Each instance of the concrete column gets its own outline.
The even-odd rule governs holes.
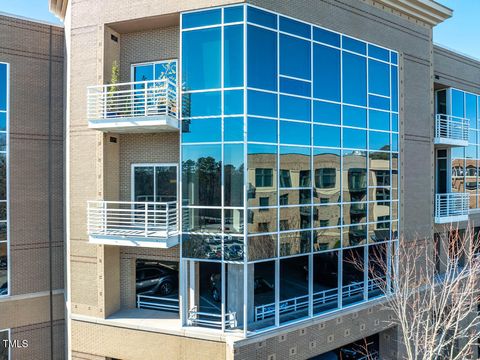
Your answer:
[[[244,317],[244,264],[227,264],[227,290],[226,297],[227,301],[226,308],[226,312],[236,312],[236,315],[238,327],[243,327]],[[247,316],[248,322],[253,321],[254,311],[253,301],[254,291],[254,267],[253,264],[248,266],[247,278],[248,280],[246,285],[248,296],[248,305]]]

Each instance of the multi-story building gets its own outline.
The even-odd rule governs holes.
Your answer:
[[[431,0],[377,1],[340,0],[334,1],[213,0],[179,1],[49,0],[52,11],[65,20],[67,57],[66,181],[68,352],[73,359],[320,359],[350,353],[365,339],[382,359],[399,358],[398,330],[388,326],[388,314],[381,310],[382,294],[389,289],[389,270],[376,277],[352,264],[352,259],[390,270],[399,238],[430,239],[452,221],[465,227],[468,220],[476,221],[478,170],[477,127],[480,87],[479,62],[433,45],[432,28],[452,15],[452,11]]]
[[[64,112],[63,105],[64,83],[64,32],[62,27],[6,14],[0,13],[0,333],[0,359],[65,359],[64,324],[64,280],[63,168],[64,157],[63,126]]]

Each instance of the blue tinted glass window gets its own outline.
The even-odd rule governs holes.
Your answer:
[[[243,90],[234,90],[230,91],[224,91],[224,115],[235,115],[244,113],[244,105]]]
[[[374,129],[382,130],[386,130],[386,131],[390,130],[390,113],[388,112],[378,111],[374,110],[370,110],[369,113],[369,128]]]
[[[288,96],[282,95],[280,98],[280,117],[286,119],[299,120],[310,121],[310,117],[311,109],[310,100],[306,99]]]
[[[6,110],[7,104],[7,65],[5,64],[0,64],[0,110]]]
[[[390,96],[390,80],[389,65],[384,63],[373,60],[369,60],[369,70],[368,68],[369,76],[369,92],[372,93],[386,96]]]
[[[6,131],[6,113],[4,112],[0,112],[0,131]]]
[[[280,16],[280,31],[282,31],[296,35],[302,37],[310,39],[311,35],[311,29],[310,25],[291,19]]]
[[[189,120],[189,125],[183,127],[182,136],[182,142],[185,143],[208,142],[221,142],[221,118],[206,118],[204,119],[195,119]]]
[[[287,93],[297,95],[310,97],[311,87],[310,82],[293,79],[288,78],[280,77],[280,92]]]
[[[237,87],[243,85],[243,72],[244,68],[243,61],[243,25],[236,25],[234,26],[226,26],[224,29],[224,87]]]
[[[185,29],[197,27],[213,25],[221,23],[221,9],[211,9],[213,10],[208,10],[189,13],[182,15],[182,28]]]
[[[277,16],[274,14],[249,6],[247,9],[247,21],[253,23],[274,29],[277,29]]]
[[[343,128],[343,147],[345,148],[360,149],[366,149],[366,132],[365,130],[361,130],[348,128]]]
[[[343,53],[343,101],[346,103],[365,106],[366,104],[366,62],[364,57],[344,52]]]
[[[367,113],[365,108],[361,108],[349,106],[343,106],[343,125],[348,126],[360,127],[365,128],[367,121]]]
[[[332,126],[314,125],[313,133],[314,139],[314,146],[341,147],[340,140],[340,132],[341,128]]]
[[[466,108],[466,118],[470,120],[470,128],[476,128],[477,110],[476,105],[477,107],[477,98],[475,95],[466,93],[466,99],[465,97]]]
[[[392,123],[391,125],[392,131],[398,132],[399,124],[398,114],[392,114],[391,119]]]
[[[389,58],[390,54],[389,55],[389,50],[387,50],[371,44],[369,44],[368,47],[368,56],[371,57],[388,62],[389,62]]]
[[[249,90],[247,94],[248,108],[248,115],[255,115],[273,117],[278,117],[277,108],[277,95],[275,94],[257,91]]]
[[[464,96],[464,92],[452,88],[451,93],[452,113],[453,116],[464,117],[465,115]]]
[[[340,125],[340,120],[341,116],[340,105],[338,104],[330,103],[319,101],[314,101],[313,108],[313,121],[318,122],[332,124],[336,124]]]
[[[386,132],[383,132],[369,131],[369,149],[372,150],[382,150],[386,151],[390,150],[390,133]]]
[[[244,117],[224,117],[224,141],[243,141],[244,127]]]
[[[316,98],[335,101],[340,101],[340,51],[335,49],[320,45],[314,43],[313,54],[314,60],[313,67],[313,96]]]
[[[236,6],[234,7],[228,7],[224,8],[224,23],[229,23],[243,21],[243,17],[244,7],[242,6]]]
[[[156,64],[155,65],[155,78],[158,79],[167,79],[174,83],[175,85],[177,82],[177,62],[174,60],[170,61],[161,62]]]
[[[392,139],[391,150],[394,151],[398,151],[398,134],[392,134]]]
[[[207,29],[183,32],[182,35],[182,58],[183,64],[182,75],[186,90],[193,90],[219,88],[221,84],[221,28]]]
[[[391,100],[392,104],[391,109],[393,111],[398,111],[398,70],[396,66],[392,66],[391,69]]]
[[[264,119],[262,118],[248,117],[248,141],[258,142],[262,142],[277,143],[277,120]]]
[[[323,29],[315,27],[313,27],[313,39],[316,41],[338,47],[340,46],[340,35],[336,33]]]
[[[281,34],[280,37],[280,73],[284,75],[305,79],[310,80],[311,60],[310,50],[311,48],[310,42],[304,40]]]
[[[369,95],[369,107],[372,108],[387,110],[390,110],[390,99],[388,98],[378,96],[374,95]]]
[[[391,51],[390,55],[390,59],[392,64],[398,64],[398,54],[395,52]]]
[[[342,36],[342,48],[350,51],[358,53],[364,55],[366,55],[366,43],[346,36]]]
[[[199,93],[191,93],[183,95],[183,117],[213,116],[217,115],[221,115],[221,92],[203,92]]]
[[[133,71],[134,82],[147,81],[154,80],[154,68],[151,63],[147,65],[138,65],[134,66]],[[142,88],[144,87],[139,87]]]
[[[296,122],[284,121],[280,121],[280,143],[284,144],[305,145],[310,145],[311,140],[310,129],[311,128],[309,124]]]
[[[277,36],[275,32],[270,31],[252,26],[248,26],[248,56],[248,86],[263,89],[277,91]]]

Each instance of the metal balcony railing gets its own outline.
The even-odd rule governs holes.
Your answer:
[[[167,311],[177,313],[179,312],[179,298],[171,298],[139,294],[137,297],[137,307],[143,309],[150,309],[163,311]]]
[[[451,220],[452,221],[459,220],[463,219],[456,219],[459,217],[468,217],[469,205],[469,193],[445,193],[443,194],[436,194],[435,203],[435,218],[437,223],[447,222]]]
[[[468,146],[469,124],[469,120],[465,118],[442,114],[437,114],[435,124],[435,143],[446,144],[456,144],[464,146]]]
[[[170,236],[178,235],[178,210],[176,202],[125,202],[103,201],[88,201],[88,232],[90,236],[103,236],[127,238],[167,238]]]
[[[222,315],[218,314],[203,312],[199,312],[197,307],[195,306],[189,310],[188,317],[189,324],[193,326],[197,326],[215,328],[219,329],[222,328]],[[224,316],[223,321],[225,329],[235,329],[237,326],[236,312],[227,312]]]
[[[87,116],[88,120],[103,120],[119,118],[127,118],[157,116],[162,115],[178,118],[177,95],[177,85],[170,81],[165,79],[163,80],[156,80],[105,85],[93,86],[88,87],[87,94]]]

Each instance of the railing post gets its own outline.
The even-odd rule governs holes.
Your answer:
[[[145,215],[145,230],[144,228],[145,233],[145,237],[149,236],[148,235],[148,204],[150,203],[145,202],[144,217]]]
[[[170,228],[169,221],[170,212],[169,209],[169,204],[167,201],[166,206],[166,234],[168,238]]]
[[[144,115],[147,116],[148,114],[148,105],[147,107],[148,102],[148,98],[147,89],[148,84],[149,83],[145,82],[144,89]]]
[[[103,223],[104,233],[106,236],[107,232],[107,203],[104,201],[102,205],[103,213]]]
[[[108,97],[106,89],[108,89],[104,87],[103,90],[104,90],[102,94],[103,100],[103,116],[102,118],[106,119],[107,117],[107,97]]]

